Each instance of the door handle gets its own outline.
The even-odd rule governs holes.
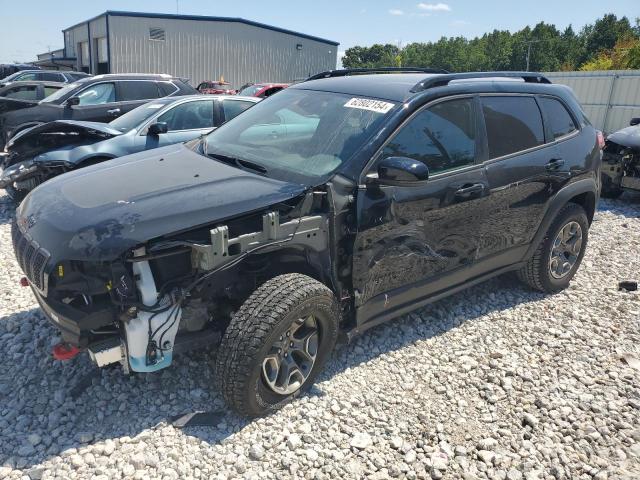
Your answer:
[[[553,159],[552,159],[547,163],[545,167],[547,171],[554,171],[558,170],[563,166],[565,162],[564,159],[560,158],[555,158]]]
[[[111,109],[107,110],[107,114],[111,116],[115,116],[119,115],[121,111],[120,108],[113,108],[115,109]]]
[[[476,183],[472,184],[465,184],[459,188],[455,192],[455,196],[459,198],[469,198],[475,195],[482,193],[485,189],[485,185],[481,183]]]

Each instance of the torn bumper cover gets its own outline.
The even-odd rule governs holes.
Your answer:
[[[63,340],[72,345],[82,348],[88,347],[88,334],[91,330],[110,325],[115,321],[114,311],[109,303],[99,304],[93,304],[90,310],[85,311],[45,297],[37,290],[37,289],[32,288],[36,299],[48,320],[60,331]]]
[[[33,162],[33,160],[27,160],[10,166],[5,169],[0,171],[0,188],[6,188],[7,186],[11,186],[16,182],[25,181],[38,171],[39,165]]]

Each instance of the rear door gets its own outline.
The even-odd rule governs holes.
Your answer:
[[[490,266],[495,268],[520,261],[537,231],[549,201],[562,184],[566,176],[561,156],[554,144],[547,143],[540,107],[534,95],[482,95],[480,99],[484,122],[487,154],[485,165],[491,193],[492,202],[488,205],[487,220],[483,227],[482,240],[477,258],[487,260],[494,259]]]
[[[157,98],[163,96],[160,92],[157,83],[152,80],[120,80],[116,82],[116,87],[118,104],[110,114],[112,118],[116,118],[121,115],[149,101]]]
[[[480,233],[489,193],[484,167],[475,161],[482,147],[478,132],[479,114],[476,102],[472,96],[440,101],[423,109],[411,117],[388,142],[374,162],[365,171],[366,175],[377,174],[377,162],[385,158],[401,156],[425,163],[429,169],[430,175],[428,180],[400,186],[369,185],[359,188],[357,195],[357,230],[353,259],[353,285],[357,293],[358,321],[362,322],[382,312],[391,312],[467,279],[467,268],[476,259],[481,240]]]

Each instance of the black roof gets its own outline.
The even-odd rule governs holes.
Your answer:
[[[405,100],[410,94],[410,90],[418,83],[436,74],[412,73],[392,74],[368,74],[336,77],[306,81],[292,86],[288,88],[328,91],[347,94],[379,98],[399,102]]]
[[[294,85],[289,88],[325,91],[385,99],[396,102],[401,102],[418,93],[430,88],[445,86],[452,80],[471,82],[479,81],[490,82],[497,82],[514,85],[522,85],[523,81],[528,84],[547,84],[551,83],[539,73],[519,72],[478,72],[461,74],[397,73],[345,75],[306,81]],[[513,82],[519,78],[520,82]]]
[[[147,18],[169,19],[178,20],[206,21],[229,22],[240,23],[261,28],[312,40],[336,46],[340,43],[334,41],[290,30],[236,17],[203,16],[199,15],[185,15],[156,13],[134,12],[109,10],[88,20],[79,23],[65,29],[63,31],[69,30],[83,24],[90,22],[103,16],[113,16]]]

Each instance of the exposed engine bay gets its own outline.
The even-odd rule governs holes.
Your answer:
[[[326,192],[308,192],[302,197],[279,204],[276,208],[235,219],[211,227],[205,227],[155,240],[128,252],[116,261],[107,263],[61,262],[41,284],[30,278],[30,282],[43,309],[60,330],[64,341],[81,349],[87,349],[92,360],[99,366],[120,362],[126,371],[151,372],[170,366],[175,351],[211,346],[220,339],[233,313],[256,287],[276,274],[298,270],[320,278],[332,274],[329,250],[329,222],[327,196]],[[17,234],[13,241],[19,243],[29,236]],[[30,277],[37,277],[38,273],[32,270]],[[33,263],[33,255],[27,263]]]

